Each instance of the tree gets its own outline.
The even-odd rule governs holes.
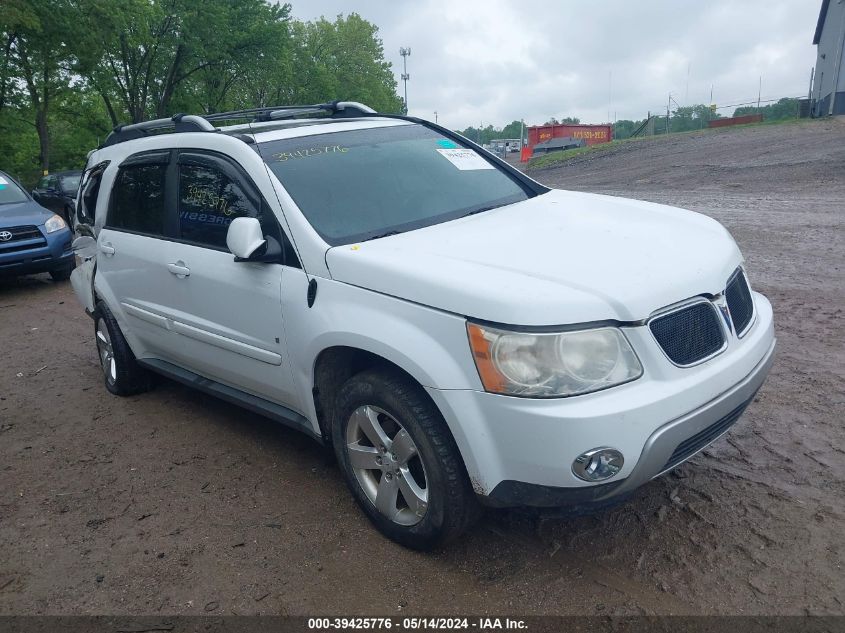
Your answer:
[[[154,116],[162,117],[173,113],[173,102],[179,98],[178,91],[184,87],[186,101],[202,101],[206,110],[215,108],[224,101],[241,69],[274,41],[286,37],[290,4],[277,5],[258,0],[205,0],[201,3],[197,0],[81,0],[86,10],[86,26],[101,37],[101,44],[84,58],[80,67],[94,89],[101,94],[113,123],[118,123],[118,108],[134,123]],[[187,86],[188,80],[194,80],[193,85]]]
[[[80,168],[88,151],[99,144],[115,124],[171,115],[177,112],[209,112],[258,106],[321,102],[338,99],[362,101],[383,112],[397,112],[402,110],[391,66],[385,59],[377,27],[355,14],[337,17],[334,21],[296,22],[290,18],[290,6],[270,0],[27,0],[4,0],[0,16],[0,168],[31,184],[47,169]]]
[[[3,70],[1,93],[3,106],[14,91],[23,93],[25,107],[38,136],[39,144],[39,161],[41,169],[46,172],[49,168],[51,139],[48,121],[52,103],[76,81],[69,71],[73,61],[73,42],[68,40],[69,30],[62,27],[69,22],[71,8],[67,0],[33,0],[26,2],[19,0],[9,0],[11,9],[8,13],[3,12],[2,23],[4,46],[4,57],[0,65]]]
[[[322,18],[315,22],[297,22],[293,24],[293,39],[292,66],[295,70],[291,79],[293,83],[292,95],[294,99],[309,103],[318,103],[338,99],[364,102],[378,111],[399,113],[404,106],[396,93],[397,84],[389,62],[385,61],[382,42],[378,36],[378,28],[353,12],[346,17],[339,15],[333,23]]]
[[[503,128],[502,129],[500,138],[518,139],[522,133],[523,129],[522,122],[514,120]]]
[[[770,121],[781,120],[793,118],[797,118],[799,113],[799,100],[794,98],[782,98],[775,103],[769,104],[758,109],[756,106],[745,106],[737,108],[734,112],[733,116],[740,116],[759,113],[763,115],[764,119]]]
[[[559,120],[552,116],[544,125],[569,124],[580,124],[580,119],[576,117],[565,117]]]

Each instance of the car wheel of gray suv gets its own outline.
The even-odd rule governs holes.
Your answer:
[[[148,391],[152,386],[152,375],[138,364],[114,317],[103,302],[98,302],[95,311],[95,335],[98,354],[104,374],[105,383],[108,390],[115,395],[126,396]]]
[[[412,549],[426,550],[453,540],[469,527],[480,514],[480,507],[473,491],[457,446],[439,411],[420,387],[409,378],[396,371],[377,369],[363,372],[350,378],[338,393],[332,430],[335,452],[347,483],[357,502],[380,531],[394,541]]]

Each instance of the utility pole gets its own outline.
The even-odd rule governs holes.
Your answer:
[[[520,141],[519,145],[520,151],[521,151],[523,147],[524,137],[524,119],[521,119]]]
[[[757,109],[759,115],[760,109],[761,98],[762,82],[762,74],[759,79],[758,94]]]
[[[410,47],[401,47],[399,52],[403,59],[403,71],[401,78],[404,83],[404,104],[405,114],[407,115],[409,110],[408,108],[408,104],[407,83],[410,77],[407,71],[407,58],[411,53]]]
[[[438,112],[436,111],[434,111],[435,118],[435,122],[437,125],[438,121]]]
[[[810,80],[808,92],[808,100],[809,102],[812,98],[812,92],[814,77],[814,67],[811,67],[810,78]]]
[[[667,106],[667,122],[666,133],[668,136],[670,129],[670,110],[672,98],[671,93],[670,91]]]

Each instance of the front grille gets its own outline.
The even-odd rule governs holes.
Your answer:
[[[753,314],[753,302],[748,284],[745,275],[740,268],[732,277],[729,281],[725,291],[725,295],[733,324],[737,335],[742,335],[751,321]]]
[[[47,245],[47,241],[39,229],[35,226],[16,226],[18,227],[0,228],[0,232],[7,232],[11,233],[11,239],[0,241],[0,253],[8,253],[33,249],[41,248]],[[22,240],[31,242],[26,244],[21,244]]]
[[[681,366],[688,366],[714,355],[723,348],[725,341],[716,308],[709,302],[701,301],[662,316],[657,317],[650,321],[649,328],[660,346],[672,362]]]
[[[28,239],[43,238],[43,236],[39,229],[35,226],[17,226],[19,227],[1,228],[0,231],[8,231],[12,235],[11,239],[1,243],[5,243]]]
[[[729,413],[708,427],[680,443],[660,471],[664,471],[673,468],[712,442],[730,428],[740,417],[754,396],[751,397]]]

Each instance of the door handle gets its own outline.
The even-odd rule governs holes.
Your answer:
[[[167,268],[171,273],[175,275],[179,278],[185,278],[190,276],[190,269],[186,267],[184,262],[180,260],[175,263],[168,263]]]
[[[104,242],[99,245],[99,250],[104,254],[109,257],[115,255],[115,249],[110,242]]]

